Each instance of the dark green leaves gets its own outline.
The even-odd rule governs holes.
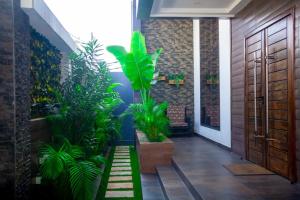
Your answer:
[[[70,180],[72,192],[75,198],[75,199],[82,200],[92,200],[93,196],[92,191],[93,191],[92,187],[93,187],[94,180],[96,179],[100,172],[99,168],[92,162],[88,161],[79,161],[71,166],[70,171]]]

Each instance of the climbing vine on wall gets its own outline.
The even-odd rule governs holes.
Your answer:
[[[59,50],[50,43],[49,40],[32,28],[31,29],[31,40],[30,44],[31,52],[31,76],[32,86],[31,97],[32,101],[31,114],[32,118],[46,116],[49,112],[50,108],[55,104],[55,92],[59,89],[60,85],[60,81],[61,73],[60,65],[62,56]]]

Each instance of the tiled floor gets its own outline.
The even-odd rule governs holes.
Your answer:
[[[165,200],[157,175],[145,174],[141,174],[142,189],[143,195],[143,200]]]
[[[236,163],[248,163],[244,160],[241,160],[239,156],[215,145],[199,137],[194,137],[190,138],[172,138],[175,143],[175,151],[174,160],[180,170],[190,182],[203,199],[212,200],[218,199],[225,200],[252,200],[250,199],[260,200],[264,199],[269,200],[300,200],[300,184],[292,184],[287,180],[277,175],[244,176],[234,176],[222,166],[225,164]]]

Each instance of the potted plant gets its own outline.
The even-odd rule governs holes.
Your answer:
[[[169,121],[166,115],[168,104],[165,102],[158,104],[153,99],[150,94],[152,82],[155,75],[155,68],[157,60],[163,49],[158,49],[152,54],[148,54],[144,36],[139,32],[134,32],[132,36],[130,52],[127,52],[123,46],[110,46],[106,49],[114,55],[121,65],[125,75],[129,80],[133,89],[140,93],[141,103],[131,104],[125,114],[132,114],[135,122],[135,126],[137,129],[137,147],[142,173],[155,173],[155,167],[158,165],[162,165],[171,164],[171,159],[174,147],[173,142],[167,138],[168,132]]]
[[[219,82],[218,75],[214,74],[207,74],[206,77],[206,84],[209,85],[215,85],[219,84]]]
[[[184,75],[182,72],[178,74],[169,74],[168,78],[169,80],[169,84],[174,85],[176,85],[176,87],[179,87],[179,85],[183,85],[184,83]]]

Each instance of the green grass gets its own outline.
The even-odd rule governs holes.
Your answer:
[[[135,198],[134,199],[138,200],[142,200],[142,192],[141,181],[140,172],[138,156],[136,151],[134,147],[130,147],[130,151],[131,163],[132,172],[134,188],[134,194]]]
[[[134,147],[130,146],[130,157],[131,161],[132,175],[134,191],[134,198],[107,198],[107,200],[142,200],[142,191],[140,173],[139,167],[139,163],[137,153]],[[115,147],[113,147],[107,160],[106,166],[103,173],[100,186],[98,192],[96,200],[104,200],[105,198],[105,193],[107,188],[109,177],[110,172],[112,165],[114,155],[115,151]]]

